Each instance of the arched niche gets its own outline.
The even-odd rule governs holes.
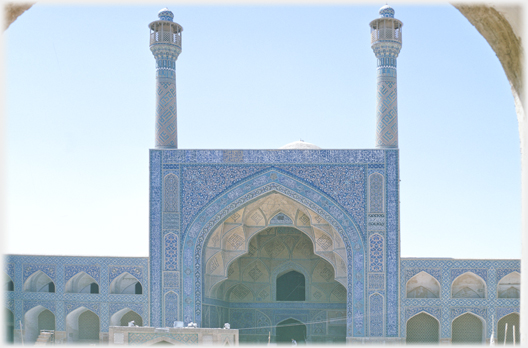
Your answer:
[[[10,276],[5,273],[4,274],[4,290],[7,291],[14,291],[14,283]]]
[[[143,326],[142,317],[136,312],[129,308],[124,308],[114,313],[110,318],[110,326],[128,326],[128,322],[134,321],[134,325],[139,326]]]
[[[305,343],[307,335],[306,325],[299,321],[295,319],[290,318],[282,321],[277,324],[276,331],[276,343],[281,344],[292,344],[292,338],[298,343]]]
[[[424,312],[422,312],[410,318],[409,319],[406,324],[406,344],[433,344],[439,342],[439,333],[440,325],[438,320],[434,317]]]
[[[517,272],[512,272],[502,278],[499,282],[497,288],[497,298],[520,298],[520,274]]]
[[[283,228],[293,227],[307,236],[311,242],[311,249],[309,254],[316,254],[330,263],[335,271],[335,280],[347,287],[347,255],[345,244],[337,231],[325,220],[316,213],[290,198],[279,193],[271,192],[241,209],[237,210],[216,227],[207,240],[204,247],[205,271],[205,295],[210,296],[215,285],[227,279],[229,270],[233,261],[240,256],[247,254],[251,255],[255,252],[255,246],[250,242],[254,236],[271,228]],[[261,241],[267,245],[259,251],[264,256],[279,258],[292,252],[306,254],[307,250],[302,250],[294,245],[293,239],[285,237],[284,239]],[[280,225],[278,217],[283,217],[284,224]]]
[[[349,287],[349,282],[354,283],[365,277],[364,268],[365,251],[363,237],[357,223],[347,210],[322,192],[289,174],[274,170],[268,170],[241,182],[231,187],[216,197],[194,217],[186,229],[185,238],[182,242],[182,255],[189,255],[182,259],[182,266],[185,271],[181,274],[183,283],[192,284],[191,287],[184,287],[182,297],[182,313],[184,322],[193,321],[201,324],[204,311],[203,301],[212,295],[212,289],[221,290],[222,286],[213,288],[213,283],[208,281],[205,266],[207,260],[220,250],[208,250],[209,242],[222,238],[222,227],[228,218],[242,209],[246,212],[255,212],[256,206],[261,206],[260,213],[264,214],[271,209],[261,205],[267,197],[274,195],[282,196],[300,206],[300,210],[312,215],[312,225],[294,226],[313,239],[313,229],[316,224],[325,224],[334,235],[333,252],[341,256],[345,263],[347,278],[335,280],[344,283],[347,287],[347,305],[355,307],[355,312],[347,311],[347,334],[364,335],[364,326],[353,324],[364,314],[364,310],[365,292],[358,285],[356,297],[352,293],[353,285]],[[267,227],[246,225],[244,229],[246,236],[244,245],[245,253],[252,253],[248,246],[252,236]],[[334,262],[328,253],[319,257],[328,257],[330,265]],[[230,267],[230,262],[224,262],[226,274]],[[223,275],[223,279],[215,278],[216,283],[228,279]],[[247,191],[250,186],[253,190]],[[245,224],[244,219],[240,224]]]
[[[229,302],[250,302],[254,301],[255,296],[249,287],[243,284],[238,283],[240,284],[235,284],[228,290],[227,294],[227,298]]]
[[[452,344],[481,344],[484,342],[485,328],[485,322],[483,319],[472,313],[466,313],[459,316],[452,321]]]
[[[85,307],[80,307],[70,312],[66,317],[66,328],[67,342],[70,343],[95,344],[99,343],[100,320],[97,314]]]
[[[466,272],[455,279],[452,284],[451,289],[451,294],[452,298],[486,298],[486,285],[483,279],[475,274],[471,272]]]
[[[406,285],[406,290],[407,298],[440,298],[440,291],[441,287],[438,281],[428,273],[424,271],[422,271],[410,278]]]
[[[24,291],[29,292],[55,292],[55,285],[51,278],[43,272],[39,270],[34,273],[25,280],[24,285]]]
[[[234,259],[227,267],[228,278],[215,284],[209,292],[209,298],[230,302],[254,302],[275,302],[281,300],[276,296],[279,287],[278,280],[284,275],[291,272],[297,272],[305,281],[301,287],[304,292],[304,301],[320,303],[344,303],[347,299],[347,290],[341,283],[337,281],[335,268],[329,262],[314,253],[313,243],[307,235],[295,227],[270,227],[253,236],[249,243],[251,247],[250,252]],[[296,301],[290,299],[286,301]]]
[[[32,343],[36,342],[41,330],[55,330],[55,315],[49,310],[41,305],[39,305],[27,311],[24,315],[24,343]]]
[[[513,332],[513,328],[515,325],[515,340],[516,344],[520,344],[520,332],[521,330],[519,324],[519,319],[520,317],[518,313],[512,313],[505,316],[500,319],[497,324],[497,343],[502,345],[505,340],[506,336],[506,344],[513,344],[513,339],[514,337]]]
[[[65,286],[65,293],[76,293],[95,294],[99,294],[99,285],[95,279],[83,271],[78,273],[72,277],[68,280]]]
[[[110,283],[109,290],[109,294],[142,294],[143,288],[140,281],[128,272],[124,272],[118,276]]]

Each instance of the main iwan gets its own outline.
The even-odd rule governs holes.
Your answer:
[[[173,21],[173,13],[166,9],[159,11],[159,19],[150,24],[150,48],[156,60],[156,147],[150,150],[150,253],[146,258],[77,257],[25,255],[8,255],[5,260],[7,335],[8,342],[88,343],[143,344],[165,343],[180,344],[219,343],[223,344],[283,342],[314,343],[402,343],[406,342],[483,343],[493,338],[499,342],[519,340],[520,260],[400,259],[398,115],[397,110],[397,58],[402,46],[402,22],[394,18],[394,9],[383,5],[377,18],[370,22],[372,48],[377,59],[377,102],[376,149],[326,150],[302,141],[291,143],[277,150],[178,150],[177,145],[177,125],[175,67],[181,48],[182,27]],[[180,322],[197,324],[198,329],[173,327]],[[220,329],[228,322],[232,330]],[[132,320],[138,327],[127,327]]]

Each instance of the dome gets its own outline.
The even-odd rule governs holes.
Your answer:
[[[173,13],[167,8],[162,8],[164,9],[160,10],[158,14],[159,20],[171,21],[172,22],[174,17]]]
[[[321,148],[313,144],[306,142],[302,141],[304,140],[300,140],[285,145],[279,148],[280,149],[303,149],[316,150],[320,150]]]
[[[388,5],[384,5],[384,6],[380,8],[379,13],[380,17],[394,18],[395,10]]]

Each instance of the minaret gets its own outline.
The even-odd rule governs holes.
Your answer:
[[[371,46],[377,58],[377,113],[376,136],[376,147],[381,148],[398,148],[398,131],[397,90],[397,60],[402,44],[402,22],[394,18],[395,11],[389,6],[385,5],[379,10],[380,18],[374,20],[370,23],[371,31]]]
[[[177,121],[176,92],[175,73],[176,61],[181,51],[181,33],[183,29],[179,24],[173,22],[174,14],[169,10],[165,8],[158,13],[159,20],[153,22],[149,24],[150,32],[150,48],[156,60],[156,148],[177,148]]]

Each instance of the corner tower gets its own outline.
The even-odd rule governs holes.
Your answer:
[[[381,148],[398,148],[398,131],[397,90],[397,58],[402,46],[402,22],[394,18],[395,11],[390,6],[386,5],[379,10],[380,17],[370,22],[371,32],[371,46],[377,59],[377,112],[376,135],[376,147]]]
[[[153,22],[149,24],[150,32],[150,48],[156,60],[156,138],[155,143],[156,148],[177,148],[177,120],[175,71],[177,58],[181,52],[181,33],[184,29],[178,24],[173,21],[174,15],[169,9],[165,8],[158,13],[159,20]]]

